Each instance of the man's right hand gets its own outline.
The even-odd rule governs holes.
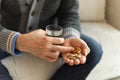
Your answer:
[[[57,60],[60,53],[60,52],[64,53],[62,52],[71,52],[74,48],[71,47],[59,46],[64,43],[65,40],[63,38],[59,38],[55,37],[46,36],[46,32],[43,30],[39,29],[34,31],[33,31],[29,33],[23,34],[18,37],[16,41],[16,49],[17,49],[22,52],[32,53],[31,54],[45,60],[49,62],[53,62]]]

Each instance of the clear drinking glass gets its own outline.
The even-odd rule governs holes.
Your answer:
[[[60,26],[56,24],[51,24],[46,26],[46,31],[48,36],[56,37],[60,37],[61,36],[63,32],[63,28]]]

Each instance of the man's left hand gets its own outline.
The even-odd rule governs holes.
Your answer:
[[[75,59],[70,59],[69,60],[68,55],[72,53],[62,53],[62,56],[65,62],[69,64],[71,66],[75,65],[84,64],[86,62],[86,58],[88,54],[90,51],[89,47],[88,46],[85,41],[81,40],[83,39],[75,38],[68,38],[67,40],[66,38],[64,45],[63,43],[64,46],[75,47],[73,48],[77,47],[81,49],[82,50],[82,54],[81,52],[82,55],[79,56],[81,56],[79,60],[79,58]]]

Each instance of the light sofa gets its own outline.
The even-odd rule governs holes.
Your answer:
[[[120,62],[119,64],[120,58],[120,18],[120,0],[78,0],[80,4],[80,10],[79,10],[81,21],[82,32],[87,35],[93,38],[99,42],[102,46],[104,51],[103,56],[100,62],[93,70],[87,78],[87,80],[105,80],[119,76],[120,76]],[[62,64],[63,62],[60,58],[57,62],[51,63],[49,63],[25,53],[22,57],[14,57],[16,56],[9,57],[3,60],[2,61],[2,62],[8,69],[14,80],[49,80],[49,78]]]

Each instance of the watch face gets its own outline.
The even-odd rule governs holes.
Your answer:
[[[58,37],[62,35],[63,31],[63,28],[60,26],[55,24],[51,24],[51,25],[46,26],[46,32],[48,36],[52,36],[54,37],[57,36],[55,37],[59,36]]]

